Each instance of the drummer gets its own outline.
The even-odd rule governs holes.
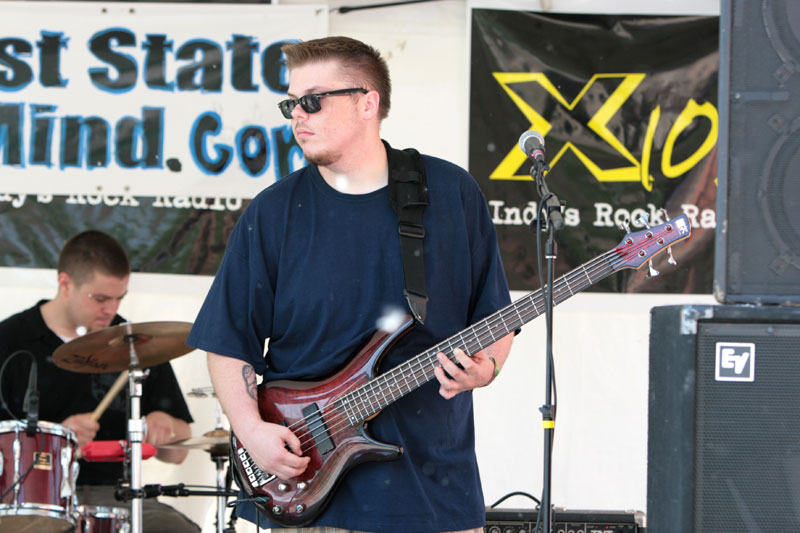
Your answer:
[[[130,265],[125,249],[112,237],[99,231],[85,231],[70,238],[61,251],[57,271],[58,292],[52,300],[42,300],[32,307],[0,322],[0,366],[18,350],[28,350],[38,359],[39,419],[57,423],[72,429],[77,436],[79,448],[92,440],[125,440],[127,436],[126,394],[120,394],[111,402],[97,422],[90,416],[120,374],[76,373],[59,368],[53,363],[52,354],[60,345],[88,332],[97,331],[125,321],[116,312],[128,289]],[[192,419],[169,362],[149,368],[149,375],[143,382],[141,412],[146,422],[145,442],[156,447],[191,436],[190,424]],[[116,500],[114,496],[118,481],[123,478],[123,462],[88,462],[81,460],[78,481],[78,504],[124,508],[128,504]],[[29,378],[30,356],[23,353],[15,356],[5,369],[0,388],[10,411],[2,416],[25,420],[23,402]],[[178,511],[152,498],[143,501],[143,531],[200,531],[199,527]],[[185,460],[188,450],[160,448],[155,456],[162,461],[178,464]]]

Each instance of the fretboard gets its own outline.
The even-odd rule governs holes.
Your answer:
[[[435,355],[442,351],[451,361],[456,361],[453,351],[458,347],[471,356],[521,327],[545,312],[545,298],[547,286],[524,296],[502,309],[373,379],[336,400],[335,405],[346,414],[352,425],[360,424],[390,404],[435,378],[434,369],[439,363]],[[553,300],[556,305],[603,279],[615,271],[613,263],[618,254],[613,250],[580,266],[554,281],[553,286]]]

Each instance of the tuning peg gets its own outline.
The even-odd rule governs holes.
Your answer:
[[[659,275],[661,273],[655,269],[652,262],[652,259],[648,261],[649,269],[649,271],[646,275],[647,278],[655,277]]]
[[[672,265],[677,265],[677,261],[675,260],[670,245],[667,249],[668,259],[668,263]]]
[[[629,219],[626,218],[621,221],[620,220],[619,226],[627,232],[625,233],[629,233],[631,232]]]
[[[659,208],[659,213],[663,216],[664,220],[664,221],[668,221],[671,220],[671,219],[666,209],[662,207],[663,208]]]
[[[638,223],[643,225],[647,228],[650,229],[651,227],[649,223],[649,215],[647,214],[643,214],[645,215],[640,216],[637,220]]]

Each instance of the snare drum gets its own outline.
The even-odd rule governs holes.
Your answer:
[[[79,513],[77,533],[130,533],[130,517],[128,508],[80,505],[78,507]]]
[[[25,431],[27,424],[19,421],[1,421],[0,426],[0,495],[4,495],[0,501],[0,531],[31,532],[52,532],[71,531],[76,527],[75,504],[75,487],[78,471],[78,463],[75,457],[77,442],[74,432],[65,426],[48,422],[39,422],[36,434],[30,437]]]

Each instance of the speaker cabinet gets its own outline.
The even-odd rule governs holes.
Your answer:
[[[649,364],[648,493],[646,499],[649,532],[726,533],[737,531],[800,531],[800,308],[728,305],[724,306],[661,306],[652,309]]]
[[[800,21],[800,3],[796,0],[722,0],[720,23],[718,186],[717,197],[717,228],[715,240],[714,295],[721,303],[800,303]]]

